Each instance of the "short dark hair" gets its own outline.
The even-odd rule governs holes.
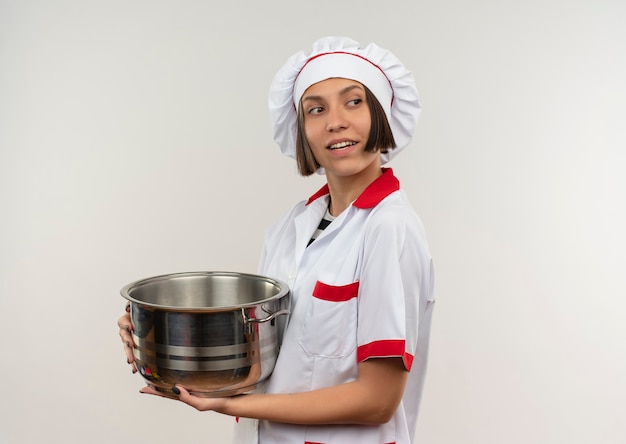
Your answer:
[[[371,91],[364,85],[363,85],[368,106],[371,118],[371,126],[367,142],[365,148],[365,152],[374,152],[380,150],[381,153],[387,153],[389,149],[396,148],[396,143],[390,125],[381,104]],[[316,172],[321,166],[315,158],[306,137],[304,129],[304,112],[301,102],[298,106],[297,119],[296,150],[296,160],[299,173],[303,176],[309,176]]]

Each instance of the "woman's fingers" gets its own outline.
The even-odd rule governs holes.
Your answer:
[[[154,385],[150,384],[147,385],[147,386],[140,389],[140,393],[154,395],[170,399],[176,399],[171,396],[172,395],[169,396],[160,391],[158,391]]]
[[[124,315],[119,318],[117,322],[118,326],[121,330],[125,330],[129,332],[131,332],[133,329],[131,317],[129,312],[125,312]]]
[[[200,411],[222,411],[219,409],[223,409],[225,402],[227,402],[227,398],[205,398],[192,395],[186,388],[177,384],[170,389],[177,398],[173,398],[171,394],[165,394],[162,392],[157,390],[155,386],[149,383],[147,386],[140,389],[140,393],[154,395],[171,399],[176,399]]]
[[[124,345],[125,354],[126,354],[127,363],[131,365],[133,374],[137,372],[137,367],[135,363],[135,358],[133,353],[133,349],[135,345],[132,336],[132,331],[133,331],[131,318],[129,313],[127,311],[123,316],[119,318],[117,323],[119,328],[119,334],[122,341]]]
[[[225,398],[197,397],[189,393],[189,392],[186,388],[180,385],[175,385],[171,390],[178,395],[179,400],[193,407],[199,411],[220,411],[223,407],[227,399]]]

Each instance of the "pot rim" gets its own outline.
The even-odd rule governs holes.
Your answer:
[[[182,312],[218,312],[236,310],[254,307],[270,301],[280,299],[289,294],[289,288],[285,282],[265,276],[249,273],[226,271],[197,271],[193,272],[185,272],[171,273],[154,276],[137,280],[125,285],[120,291],[120,295],[132,303],[145,307],[149,307],[160,310]],[[147,302],[135,298],[131,295],[131,291],[145,284],[187,277],[201,277],[204,276],[216,276],[239,277],[250,278],[267,282],[275,286],[279,289],[278,293],[267,298],[252,302],[237,304],[229,306],[203,307],[184,307],[169,305],[164,305]]]

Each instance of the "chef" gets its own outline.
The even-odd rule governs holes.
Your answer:
[[[324,174],[327,184],[293,207],[267,230],[258,273],[289,283],[292,310],[274,371],[262,391],[228,398],[201,398],[191,395],[184,387],[175,387],[180,400],[202,411],[211,410],[236,417],[234,443],[373,443],[413,443],[426,369],[430,328],[434,301],[434,274],[425,231],[392,169],[384,166],[410,143],[421,107],[413,76],[392,53],[372,43],[364,47],[346,37],[326,37],[314,42],[311,52],[299,52],[290,57],[276,75],[270,87],[269,102],[275,138],[283,153],[295,159],[301,175]],[[127,315],[119,320],[123,340],[127,340],[123,327],[130,324]],[[157,394],[150,386],[141,391]]]

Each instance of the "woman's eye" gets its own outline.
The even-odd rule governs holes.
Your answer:
[[[318,114],[322,112],[323,110],[323,108],[321,107],[312,107],[314,108],[310,108],[308,112],[310,113],[308,114]]]
[[[347,103],[353,106],[355,106],[363,102],[364,101],[360,98],[355,99],[351,100]]]

